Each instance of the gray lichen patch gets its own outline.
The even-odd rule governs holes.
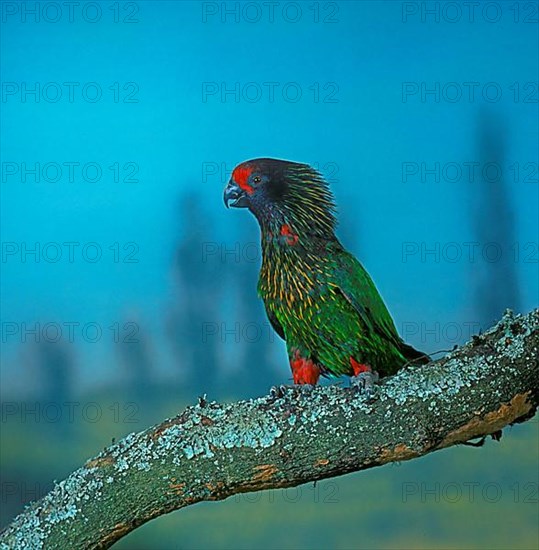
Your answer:
[[[189,459],[200,456],[207,458],[213,458],[217,451],[242,447],[254,449],[264,449],[273,445],[283,432],[279,421],[271,411],[263,410],[260,406],[262,400],[250,400],[242,403],[242,407],[232,406],[221,406],[215,403],[211,403],[202,412],[196,408],[192,409],[184,422],[172,425],[163,432],[156,442],[156,455],[172,456],[175,463],[180,463],[182,457]]]
[[[385,382],[383,385],[380,397],[382,401],[389,399],[399,406],[403,405],[408,402],[420,400],[427,401],[439,396],[448,390],[454,393],[460,389],[464,383],[462,373],[459,372],[457,363],[447,363],[445,369],[438,368],[434,369],[428,369],[428,372],[422,372],[417,368],[408,368]]]
[[[535,312],[527,316],[524,323],[522,315],[514,316],[510,310],[507,310],[503,318],[497,326],[503,330],[503,337],[498,339],[494,344],[494,349],[497,355],[501,355],[507,358],[512,362],[522,357],[525,349],[525,340],[533,331],[538,329],[539,325],[539,313]],[[535,352],[535,357],[537,360],[537,349],[530,351]]]
[[[40,501],[28,507],[25,512],[17,517],[9,527],[11,536],[9,545],[3,542],[0,546],[2,550],[14,550],[39,549],[44,548],[44,544],[54,526],[74,520],[80,512],[82,506],[87,500],[100,498],[103,482],[100,478],[95,476],[97,468],[80,468],[74,472],[65,480],[59,483]]]
[[[462,389],[473,387],[486,378],[493,375],[493,364],[504,364],[505,374],[511,374],[511,364],[517,359],[521,359],[526,348],[525,341],[537,328],[539,321],[539,315],[537,310],[525,318],[521,316],[515,316],[508,310],[501,321],[482,335],[482,339],[496,335],[491,352],[473,355],[462,352],[471,350],[471,343],[449,354],[436,364],[424,369],[420,367],[408,367],[382,384],[381,400],[391,399],[398,405],[419,400],[430,401],[430,408],[440,400],[451,401]],[[515,330],[516,325],[519,329]]]

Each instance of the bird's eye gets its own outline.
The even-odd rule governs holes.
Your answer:
[[[259,183],[261,182],[261,178],[260,176],[256,176],[253,178],[253,182],[258,184]]]

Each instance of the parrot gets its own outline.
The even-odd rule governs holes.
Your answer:
[[[371,377],[370,384],[380,377],[392,375],[408,363],[426,364],[431,358],[406,343],[400,337],[390,314],[371,277],[359,261],[345,249],[336,236],[337,212],[333,195],[327,182],[319,172],[308,164],[270,158],[257,158],[243,162],[235,167],[224,190],[225,207],[248,208],[260,225],[262,257],[257,291],[264,304],[268,319],[275,332],[285,341],[294,385],[316,385],[320,377],[329,378],[348,376],[353,380],[366,376]]]

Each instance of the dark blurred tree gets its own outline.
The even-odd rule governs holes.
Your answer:
[[[520,311],[520,293],[515,258],[515,246],[517,242],[515,231],[515,216],[512,204],[507,174],[506,144],[507,128],[500,117],[491,112],[480,112],[478,120],[478,159],[479,165],[472,184],[472,227],[479,244],[472,268],[472,278],[477,309],[481,326],[485,328],[501,315],[506,307],[516,311]],[[479,185],[474,184],[479,178]]]
[[[215,382],[218,372],[217,339],[209,334],[219,321],[219,313],[221,289],[220,277],[216,270],[213,254],[216,244],[211,227],[211,216],[201,208],[202,198],[195,193],[186,193],[179,202],[179,219],[181,223],[181,238],[174,255],[173,265],[174,291],[173,303],[167,318],[167,330],[178,367],[183,370],[185,385],[184,390],[190,395],[207,393],[213,395]]]
[[[48,414],[42,418],[47,421],[59,432],[64,433],[70,429],[71,425],[67,414],[66,403],[73,401],[73,386],[75,366],[75,360],[71,345],[61,340],[56,341],[41,339],[33,347],[30,360],[37,372],[38,388],[38,401],[42,410],[47,406]]]
[[[241,359],[230,382],[236,385],[235,396],[240,397],[265,393],[271,386],[282,382],[283,375],[290,376],[286,353],[279,354],[274,352],[280,338],[274,331],[267,318],[263,304],[257,293],[257,286],[261,261],[261,246],[259,240],[259,230],[252,219],[237,216],[235,232],[237,238],[234,244],[228,244],[229,248],[236,246],[238,253],[226,258],[231,262],[230,275],[234,298],[233,321],[239,322],[240,336],[235,355]]]
[[[153,396],[156,381],[152,358],[153,356],[149,337],[142,324],[137,320],[130,319],[124,322],[118,335],[117,349],[124,372],[126,383],[126,392],[129,400],[133,400],[138,404],[150,400]]]
[[[37,344],[36,352],[37,356],[37,364],[42,377],[41,390],[42,399],[57,403],[61,403],[70,398],[72,387],[73,359],[71,352],[63,342],[54,342],[42,341]]]

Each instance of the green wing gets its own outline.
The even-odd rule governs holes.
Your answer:
[[[284,330],[276,315],[268,305],[266,302],[264,302],[266,314],[269,321],[271,325],[277,334],[285,341],[285,335]]]
[[[338,290],[360,317],[362,322],[371,333],[375,333],[393,344],[398,348],[402,345],[402,341],[398,334],[390,314],[368,273],[356,258],[342,248],[336,253],[335,264],[334,280]]]

